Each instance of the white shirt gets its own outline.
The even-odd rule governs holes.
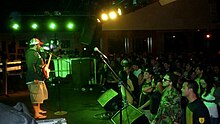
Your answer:
[[[209,102],[203,101],[206,106],[207,107],[210,114],[210,117],[214,118],[218,118],[219,117],[218,113],[217,104],[213,102]],[[206,96],[205,97],[203,92],[202,97],[202,98],[206,100],[211,101],[215,100],[215,97],[211,94],[213,93],[210,93]],[[213,91],[213,88],[212,89]]]

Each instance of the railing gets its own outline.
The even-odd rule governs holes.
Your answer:
[[[4,88],[4,94],[7,95],[8,95],[8,75],[20,75],[21,77],[22,73],[22,61],[18,60],[19,61],[7,62],[4,63],[8,63],[6,64],[3,63],[5,62],[1,62],[0,65],[0,73],[2,73],[3,77],[2,82],[3,80]]]
[[[11,71],[15,71],[23,69],[22,68],[22,64],[21,66],[22,62],[23,61],[14,61],[12,62],[7,62],[7,71],[6,69],[7,72]],[[0,63],[0,72],[3,72],[3,63]]]

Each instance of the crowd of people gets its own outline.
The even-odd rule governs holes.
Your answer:
[[[132,105],[144,112],[148,112],[147,116],[150,123],[155,124],[219,124],[219,106],[220,68],[220,54],[206,54],[202,52],[194,53],[169,53],[157,55],[143,53],[145,54],[137,54],[135,53],[131,55],[123,54],[109,56],[109,63],[118,76],[118,79],[107,66],[101,62],[98,71],[100,85],[101,84],[104,90],[113,89],[122,94],[122,99],[123,103]],[[125,84],[118,88],[118,82],[122,81]]]

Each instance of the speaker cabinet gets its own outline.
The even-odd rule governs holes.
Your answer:
[[[61,84],[66,83],[67,83],[71,86],[68,88],[79,88],[86,87],[93,76],[94,80],[94,82],[92,83],[96,84],[96,71],[95,69],[96,65],[96,60],[89,57],[83,57],[81,58],[69,58],[53,59],[54,67],[55,77],[62,77]]]
[[[139,110],[133,106],[131,105],[129,105],[125,107],[122,110],[122,124],[150,124],[148,118]],[[119,124],[120,122],[120,111],[118,111],[111,119],[111,121],[115,124]]]
[[[98,101],[103,108],[108,111],[113,111],[117,110],[119,98],[118,97],[118,93],[112,89],[110,89],[108,90],[99,97],[97,101]]]
[[[91,77],[91,60],[92,62],[91,58],[74,58],[76,59],[72,59],[71,64],[72,62],[72,72],[73,86],[71,87],[76,88],[81,88],[87,85],[88,85],[89,81]]]

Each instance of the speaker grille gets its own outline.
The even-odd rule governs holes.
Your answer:
[[[122,109],[122,123],[125,124],[131,124],[137,119],[144,114],[139,110],[133,106],[131,105],[129,105],[127,106]],[[120,111],[118,111],[111,119],[111,121],[115,124],[119,124],[120,122]]]
[[[110,100],[118,95],[118,93],[112,89],[110,89],[104,93],[99,97],[97,101],[99,102],[102,107],[104,107]]]

